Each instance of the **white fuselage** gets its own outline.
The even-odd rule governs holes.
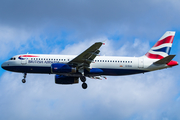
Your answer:
[[[103,70],[104,72],[100,74],[103,75],[126,75],[133,74],[142,73],[159,69],[170,67],[165,64],[159,65],[157,66],[152,63],[156,61],[159,59],[150,59],[144,56],[140,57],[124,57],[104,56],[98,56],[91,62],[90,66],[90,70],[92,68],[98,68]],[[56,63],[65,63],[65,64],[72,60],[72,59],[76,57],[76,55],[57,55],[37,54],[27,54],[25,55],[17,55],[11,58],[11,60],[9,60],[3,63],[2,66],[5,69],[10,71],[26,73],[44,73],[53,74],[51,70],[51,64]],[[24,56],[28,56],[29,57],[24,57]]]

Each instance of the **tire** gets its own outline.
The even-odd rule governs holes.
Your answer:
[[[80,79],[83,83],[84,82],[86,81],[86,77],[85,76],[81,76]]]
[[[87,88],[87,84],[85,83],[83,83],[82,86],[83,89],[86,89]]]
[[[24,79],[22,79],[22,83],[25,83],[27,81]]]

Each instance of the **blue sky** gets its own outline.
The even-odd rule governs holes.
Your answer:
[[[78,54],[97,41],[102,41],[106,40],[106,45],[101,47],[101,55],[130,56],[142,56],[147,52],[166,31],[171,30],[176,31],[173,46],[171,50],[171,54],[176,54],[175,60],[180,62],[180,30],[179,1],[175,0],[162,0],[132,1],[128,0],[124,1],[118,0],[105,1],[101,0],[97,1],[75,0],[76,1],[66,0],[57,1],[53,0],[49,1],[45,0],[35,0],[27,1],[21,0],[15,1],[11,0],[7,1],[2,0],[0,6],[0,42],[1,54],[0,62],[1,64],[13,56],[19,54],[31,53],[40,54]],[[150,73],[128,76],[110,77],[106,80],[87,80],[88,86],[87,90],[81,89],[81,84],[63,86],[54,84],[54,75],[28,74],[26,84],[22,84],[21,81],[23,74],[10,72],[0,69],[0,119],[47,119],[108,119],[139,120],[180,119],[179,109],[180,105],[180,98],[179,65],[172,68],[156,71]]]

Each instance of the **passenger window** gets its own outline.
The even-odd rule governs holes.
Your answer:
[[[30,59],[33,60],[33,58]]]

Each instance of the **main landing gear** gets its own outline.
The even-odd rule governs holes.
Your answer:
[[[22,79],[22,83],[25,83],[26,82],[26,78],[25,80],[27,73],[26,74],[25,72],[23,77],[25,78]]]
[[[86,89],[87,88],[87,84],[85,83],[86,79],[86,77],[85,76],[81,76],[80,79],[83,83],[82,86],[83,89]]]

